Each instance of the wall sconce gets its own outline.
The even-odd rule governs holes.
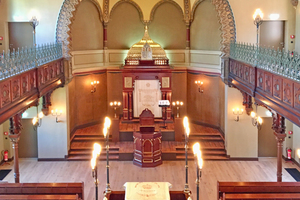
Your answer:
[[[44,116],[43,112],[40,112],[37,117],[35,117],[32,119],[32,123],[34,127],[33,126],[34,130],[35,130],[42,125],[42,119]]]
[[[232,110],[234,115],[236,115],[236,117],[235,121],[237,121],[238,123],[239,119],[239,115],[242,115],[243,113],[243,109],[235,108],[237,109],[234,109]]]
[[[55,108],[55,113],[54,110],[51,110],[51,114],[56,117],[56,123],[63,122],[59,120],[58,119],[58,115],[59,117],[62,113],[62,111],[61,109],[59,113],[57,108],[56,110]]]
[[[96,85],[100,84],[99,83],[99,81],[92,81],[91,84],[91,93],[97,92],[96,91]]]
[[[195,85],[196,83],[198,87],[198,92],[203,93],[203,87],[202,89],[203,83],[204,82],[199,81],[195,81]]]
[[[110,106],[113,107],[114,107],[114,118],[117,118],[116,110],[118,106],[119,108],[121,104],[121,102],[113,101],[115,102],[110,102]]]
[[[172,102],[173,107],[174,106],[177,106],[177,113],[176,117],[179,118],[179,107],[182,106],[183,106],[183,102],[181,101],[175,101],[177,102]]]
[[[261,117],[257,116],[255,112],[252,111],[250,115],[251,115],[252,119],[252,124],[253,126],[257,126],[258,130],[262,129],[261,128],[262,122],[263,122]]]

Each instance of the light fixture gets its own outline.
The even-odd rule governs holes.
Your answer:
[[[37,127],[41,127],[42,123],[42,119],[44,116],[43,112],[41,112],[36,116],[38,117],[34,117],[32,120],[32,122],[34,130],[36,130]]]
[[[100,84],[99,83],[99,81],[92,81],[91,84],[91,93],[97,92],[96,91],[96,85]]]
[[[184,116],[183,123],[185,130],[185,170],[186,180],[185,184],[184,193],[190,193],[188,182],[188,161],[187,157],[188,153],[188,139],[190,132],[188,119],[189,118],[185,117]]]
[[[200,149],[200,145],[198,142],[193,145],[193,151],[195,160],[196,168],[196,178],[197,194],[197,200],[199,200],[199,187],[200,179],[202,175],[202,168],[203,164],[202,153]]]
[[[235,121],[239,122],[237,121],[239,121],[239,116],[243,114],[243,109],[235,108],[237,109],[234,109],[232,110],[234,115],[236,115],[236,117]]]
[[[297,153],[299,159],[300,161],[300,148],[299,150],[298,148]]]
[[[262,22],[263,18],[263,14],[261,10],[260,9],[256,9],[256,10],[253,16],[254,22],[255,26],[256,24],[257,30],[257,48],[258,46],[258,40],[259,30],[259,26],[262,24],[263,20]]]
[[[198,87],[198,92],[203,93],[203,87],[202,89],[203,83],[204,82],[197,80],[199,81],[195,81],[195,85],[196,83]]]
[[[33,44],[35,48],[36,46],[36,31],[35,30],[36,28],[39,24],[39,22],[37,18],[35,17],[37,16],[32,16],[31,21],[30,19],[30,24],[33,28]]]
[[[61,109],[58,113],[58,109],[55,109],[55,113],[54,110],[51,110],[51,114],[56,117],[56,123],[61,122],[63,121],[58,120],[58,115],[59,117],[62,113],[62,111]]]
[[[176,117],[179,118],[179,107],[182,106],[183,106],[183,102],[181,101],[175,101],[177,102],[172,102],[173,107],[174,106],[177,106],[177,113]]]
[[[98,200],[98,185],[97,168],[98,158],[100,155],[101,150],[101,146],[97,143],[94,143],[94,149],[92,155],[91,164],[92,172],[92,176],[95,180],[94,179],[95,187],[95,199]]]
[[[118,106],[119,108],[121,104],[121,102],[115,101],[111,102],[110,101],[110,106],[113,107],[114,107],[114,118],[117,118],[116,110]]]
[[[252,118],[252,125],[255,126],[256,126],[260,131],[261,127],[263,121],[261,117],[257,116],[257,105],[255,102],[256,109],[256,113],[252,111],[250,114],[250,115]]]
[[[106,117],[105,118],[103,133],[104,137],[106,140],[106,157],[107,165],[106,163],[107,173],[107,180],[105,192],[107,195],[107,193],[111,193],[111,190],[109,180],[109,130],[111,125],[111,121],[110,118]]]

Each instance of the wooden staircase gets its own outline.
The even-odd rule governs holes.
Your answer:
[[[67,159],[71,161],[79,161],[90,160],[92,156],[93,146],[93,144],[97,142],[98,143],[100,144],[102,148],[100,156],[100,160],[106,160],[106,156],[105,141],[104,137],[98,133],[99,134],[93,133],[83,133],[85,134],[78,132],[79,133],[76,132],[71,142],[70,150],[69,151],[68,157]],[[109,159],[112,160],[119,160],[119,148],[117,147],[110,147],[109,150]],[[111,143],[111,134],[109,140]]]
[[[210,129],[210,133],[206,133],[192,132],[189,137],[188,159],[190,160],[194,159],[194,155],[192,150],[192,146],[197,142],[199,142],[201,151],[202,151],[202,158],[205,160],[226,160],[228,159],[227,154],[225,149],[224,140],[222,136],[218,131],[214,129]],[[176,159],[180,160],[184,160],[185,158],[185,148],[183,147],[176,147]],[[185,140],[184,135],[182,137],[183,141]]]

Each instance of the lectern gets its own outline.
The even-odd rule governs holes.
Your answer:
[[[139,131],[134,131],[133,135],[134,143],[134,158],[133,163],[138,166],[145,167],[154,167],[159,165],[162,164],[161,153],[161,138],[162,136],[160,131],[156,132],[155,131],[154,120],[154,116],[150,110],[146,108],[141,114],[140,117],[140,127]]]

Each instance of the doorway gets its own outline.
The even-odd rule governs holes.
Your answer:
[[[285,22],[283,21],[263,21],[263,22],[260,27],[260,45],[268,47],[274,47],[275,49],[280,48],[278,49],[283,49],[284,47],[284,39],[285,33],[284,35],[285,29]]]
[[[10,22],[8,23],[9,37],[9,48],[12,52],[13,48],[14,48],[16,51],[19,46],[19,48],[24,47],[32,47],[33,45],[33,29],[29,22]]]
[[[37,138],[37,132],[33,127],[32,123],[32,119],[22,119],[22,123],[23,129],[20,137],[19,146],[19,157],[22,158],[36,158],[38,157]]]
[[[263,121],[263,123],[260,130],[258,130],[258,157],[276,157],[277,155],[277,143],[273,132],[274,132],[271,127],[272,127],[273,119],[270,117],[262,117]]]

